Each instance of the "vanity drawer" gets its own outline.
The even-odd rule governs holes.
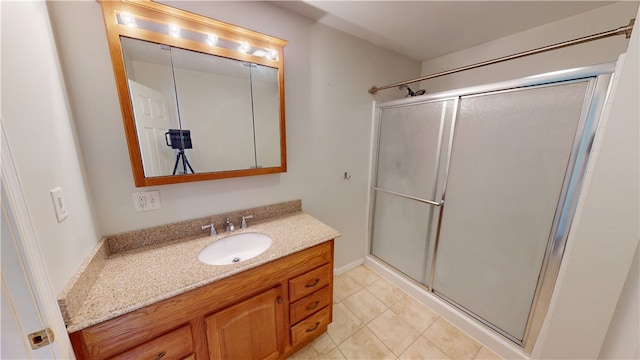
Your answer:
[[[318,311],[331,303],[331,296],[329,287],[325,287],[320,290],[305,297],[295,302],[290,305],[290,323],[295,324]]]
[[[289,293],[290,301],[294,302],[305,296],[314,292],[329,284],[331,280],[331,268],[329,263],[321,267],[294,278],[289,281]]]
[[[194,350],[190,325],[187,325],[165,334],[111,358],[120,360],[127,359],[152,359],[173,360],[192,359]]]
[[[291,335],[292,347],[303,341],[307,338],[312,336],[317,337],[321,332],[325,330],[330,321],[330,311],[329,307],[325,307],[320,311],[297,324],[291,327]]]

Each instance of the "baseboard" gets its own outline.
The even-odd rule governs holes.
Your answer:
[[[339,268],[335,268],[334,271],[334,275],[339,275],[348,271],[364,263],[365,260],[366,259],[362,258],[343,266]]]

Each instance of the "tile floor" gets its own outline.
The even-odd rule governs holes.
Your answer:
[[[501,358],[389,282],[365,266],[361,265],[334,278],[334,302],[333,323],[329,325],[327,332],[292,356],[291,360],[318,359],[347,359],[351,360],[394,359],[499,359]]]

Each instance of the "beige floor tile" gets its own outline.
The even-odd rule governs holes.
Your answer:
[[[379,301],[371,294],[364,290],[362,290],[347,298],[342,301],[354,314],[366,324],[368,323],[386,310],[386,306]]]
[[[374,272],[364,265],[361,265],[347,272],[347,274],[353,278],[358,283],[363,286],[368,286],[380,279],[380,276]]]
[[[476,355],[474,359],[483,360],[501,360],[502,358],[488,349],[484,347],[481,347],[479,352]]]
[[[320,354],[327,354],[332,350],[336,348],[336,344],[334,342],[328,334],[329,333],[324,333],[312,342],[309,344]]]
[[[365,326],[341,344],[339,346],[340,351],[344,354],[347,359],[366,359],[370,360],[381,359],[395,359],[395,355],[367,328]]]
[[[333,301],[333,303],[336,304],[341,302],[340,298],[336,295],[335,290],[334,288]]]
[[[340,344],[359,329],[363,327],[364,325],[361,320],[350,311],[342,302],[333,306],[333,322],[328,327],[328,333],[335,344]]]
[[[402,354],[420,335],[421,334],[397,315],[389,310],[387,310],[367,325],[367,327],[396,355]]]
[[[340,350],[337,347],[333,349],[333,350],[326,354],[319,357],[318,360],[346,360],[345,356],[344,356]]]
[[[390,307],[396,303],[404,297],[405,293],[397,287],[390,282],[381,278],[370,285],[366,287],[366,290],[373,294],[375,297],[388,307]]]
[[[433,343],[437,345],[445,354],[455,359],[473,359],[480,349],[481,345],[463,332],[442,318],[439,318],[435,323],[424,332],[424,336]]]
[[[311,348],[310,344],[303,348],[298,351],[287,359],[291,360],[315,360],[320,355],[312,346]]]
[[[346,273],[339,275],[334,277],[334,295],[338,297],[341,300],[343,300],[364,288],[351,277]]]
[[[408,295],[405,295],[404,297],[391,307],[391,310],[421,333],[434,323],[438,319],[438,315]]]
[[[405,360],[429,360],[450,359],[447,355],[443,353],[440,349],[431,342],[421,335],[414,343],[410,345],[408,349],[398,358],[400,359]]]

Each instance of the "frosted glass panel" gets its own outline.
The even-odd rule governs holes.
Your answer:
[[[438,149],[441,129],[446,111],[447,102],[434,102],[400,107],[383,109],[381,117],[377,176],[377,186],[384,189],[428,200],[433,200],[436,180]]]
[[[426,274],[426,258],[428,242],[427,238],[430,215],[433,207],[424,203],[377,191],[376,197],[371,250],[372,254],[419,282],[424,282]]]
[[[462,98],[456,123],[442,224],[436,262],[434,290],[440,293],[516,338],[522,339],[551,229],[583,104],[587,86],[584,82],[526,89]]]

